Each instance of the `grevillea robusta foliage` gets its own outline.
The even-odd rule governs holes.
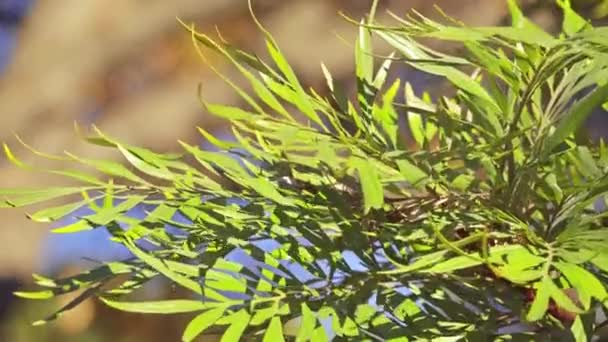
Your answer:
[[[20,207],[65,197],[70,203],[29,214],[33,221],[56,222],[84,207],[91,212],[53,230],[62,235],[90,229],[108,229],[113,239],[133,253],[130,259],[103,263],[89,271],[58,280],[35,275],[36,289],[16,293],[23,298],[44,299],[83,289],[75,303],[91,296],[118,310],[156,314],[192,313],[192,320],[184,329],[183,340],[190,341],[212,329],[228,341],[259,339],[266,341],[385,340],[504,340],[548,336],[581,341],[589,340],[603,324],[608,274],[608,233],[605,208],[608,189],[608,147],[602,142],[591,144],[580,131],[586,118],[608,101],[608,28],[594,27],[572,10],[568,0],[555,1],[564,13],[561,34],[548,34],[523,15],[515,0],[508,1],[512,25],[507,27],[469,27],[446,16],[443,24],[414,12],[386,27],[371,15],[354,25],[359,33],[355,46],[356,98],[346,98],[325,66],[320,67],[329,88],[319,92],[303,86],[271,35],[259,25],[266,38],[267,58],[263,59],[195,30],[194,26],[183,23],[200,55],[218,53],[236,68],[249,86],[245,89],[216,71],[242,97],[242,107],[205,102],[202,88],[201,102],[208,113],[225,119],[235,138],[226,142],[199,128],[201,135],[220,150],[213,153],[182,141],[182,154],[162,154],[123,143],[95,129],[86,141],[114,149],[124,157],[126,164],[72,155],[50,156],[30,148],[36,154],[90,167],[92,171],[41,169],[22,163],[5,144],[6,157],[19,167],[68,177],[72,186],[37,189],[1,189],[2,207]],[[399,62],[444,79],[452,88],[451,96],[415,92],[407,82],[389,77],[389,67]],[[163,277],[186,291],[184,298],[137,302],[131,295],[155,277]],[[429,40],[446,41],[458,46],[454,55],[429,48]],[[373,39],[386,42],[395,52],[383,57],[372,52]],[[145,206],[146,216],[132,217],[130,209]],[[58,317],[61,311],[38,323]],[[405,132],[413,143],[406,145]]]

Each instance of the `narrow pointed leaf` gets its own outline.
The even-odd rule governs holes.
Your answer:
[[[263,342],[278,342],[285,341],[283,334],[282,324],[279,315],[272,318],[263,338]]]
[[[195,339],[200,335],[204,333],[204,331],[214,325],[214,323],[224,315],[225,309],[224,307],[218,307],[213,309],[208,310],[198,315],[193,319],[189,322],[184,331],[182,337],[182,341],[187,342],[193,341]]]
[[[123,311],[141,313],[163,314],[184,313],[203,310],[211,308],[217,304],[204,303],[203,301],[193,300],[175,300],[155,301],[133,302],[128,302],[116,301],[102,297],[101,300],[107,305],[113,308]]]

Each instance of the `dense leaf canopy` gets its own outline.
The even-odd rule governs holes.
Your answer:
[[[305,88],[269,33],[265,32],[269,58],[265,60],[210,37],[185,24],[202,59],[210,50],[229,60],[251,86],[246,90],[224,77],[245,102],[241,108],[212,103],[200,100],[208,112],[229,121],[235,141],[222,141],[200,128],[201,135],[221,150],[212,153],[182,141],[183,155],[162,154],[125,144],[95,129],[88,142],[118,150],[128,165],[74,155],[52,156],[30,149],[41,157],[66,159],[98,170],[89,174],[71,170],[43,170],[75,180],[77,185],[61,188],[0,190],[4,207],[25,206],[61,197],[73,199],[69,204],[33,212],[28,218],[42,222],[58,221],[85,206],[93,210],[73,223],[53,229],[57,234],[107,228],[114,240],[129,249],[133,258],[103,264],[87,272],[58,280],[35,275],[38,291],[17,293],[24,298],[44,299],[81,289],[88,290],[50,320],[91,295],[125,312],[194,314],[182,337],[189,342],[210,328],[220,329],[226,342],[247,338],[267,341],[304,340],[504,340],[535,334],[587,341],[601,322],[595,320],[607,298],[608,240],[604,208],[608,189],[608,147],[588,144],[579,130],[587,117],[608,99],[608,29],[593,27],[570,8],[569,0],[556,1],[564,13],[562,33],[557,37],[542,30],[523,15],[514,0],[509,1],[512,27],[469,27],[446,16],[444,25],[414,12],[389,27],[375,21],[373,14],[357,24],[359,31],[355,49],[357,96],[348,100],[323,65],[328,93]],[[390,78],[389,67],[399,62],[445,79],[453,88],[451,95],[416,94],[410,84]],[[191,293],[182,299],[135,302],[128,296],[154,278],[162,276]],[[461,47],[457,56],[434,50],[420,41],[445,40]],[[373,39],[382,39],[396,51],[388,57],[376,56],[371,48]],[[6,156],[19,167],[41,171],[20,161],[5,144]],[[137,205],[149,208],[145,217],[135,218],[128,212]],[[415,146],[406,145],[406,130]]]

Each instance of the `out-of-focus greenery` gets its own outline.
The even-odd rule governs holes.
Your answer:
[[[87,272],[56,280],[35,274],[38,290],[16,293],[23,298],[46,299],[83,289],[70,305],[34,324],[43,325],[91,296],[118,310],[152,314],[193,313],[192,321],[184,328],[183,340],[190,341],[212,329],[223,334],[223,340],[260,339],[265,341],[298,340],[507,340],[531,335],[585,341],[596,333],[596,312],[604,310],[608,259],[606,214],[596,209],[605,205],[608,191],[608,147],[586,145],[577,134],[586,117],[608,100],[608,30],[594,27],[571,9],[569,0],[556,1],[565,15],[560,36],[549,35],[526,18],[514,0],[510,0],[511,27],[468,27],[449,17],[446,25],[413,13],[389,27],[374,21],[375,1],[369,16],[360,22],[355,54],[358,89],[356,99],[346,99],[326,67],[321,68],[327,79],[328,97],[303,86],[270,34],[264,30],[269,58],[265,60],[201,33],[184,23],[204,61],[209,50],[229,60],[251,85],[247,90],[224,78],[244,100],[242,108],[200,101],[209,112],[230,122],[236,141],[221,141],[201,128],[200,133],[221,151],[209,152],[182,141],[183,155],[161,154],[116,140],[95,129],[88,142],[114,149],[125,157],[128,165],[74,155],[50,156],[32,149],[39,156],[81,163],[102,173],[104,178],[74,170],[43,170],[68,177],[80,185],[42,189],[3,189],[4,207],[21,207],[61,197],[76,198],[72,203],[31,213],[28,218],[42,222],[55,222],[86,205],[93,212],[53,231],[62,234],[91,229],[109,229],[115,241],[132,251],[132,259],[103,263]],[[453,95],[416,94],[409,84],[388,78],[390,65],[397,61],[443,78],[453,86]],[[157,276],[166,278],[189,293],[179,298],[135,301],[131,295]],[[460,44],[467,52],[458,56],[437,52],[419,40],[434,39]],[[375,56],[371,45],[375,37],[395,48],[391,56]],[[5,144],[5,155],[19,168],[38,170],[21,162]],[[144,204],[150,209],[142,219],[129,216],[130,209]],[[405,121],[413,144],[408,147],[401,135]]]
[[[574,4],[582,7],[590,6],[591,10],[591,16],[596,19],[605,18],[608,14],[608,0],[574,0]]]

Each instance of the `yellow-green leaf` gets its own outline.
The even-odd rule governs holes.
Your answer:
[[[217,303],[204,302],[201,300],[175,300],[153,301],[131,302],[124,302],[116,301],[106,298],[101,297],[102,302],[111,307],[123,311],[140,313],[163,314],[167,314],[182,313],[205,310],[217,306]]]
[[[281,320],[279,316],[276,316],[272,318],[263,338],[263,342],[284,342],[285,340],[283,334],[282,325]]]
[[[197,337],[203,333],[207,329],[213,325],[216,321],[222,317],[225,311],[225,307],[219,307],[206,311],[198,315],[193,319],[189,322],[183,333],[182,337],[182,341],[187,342],[193,341]]]

